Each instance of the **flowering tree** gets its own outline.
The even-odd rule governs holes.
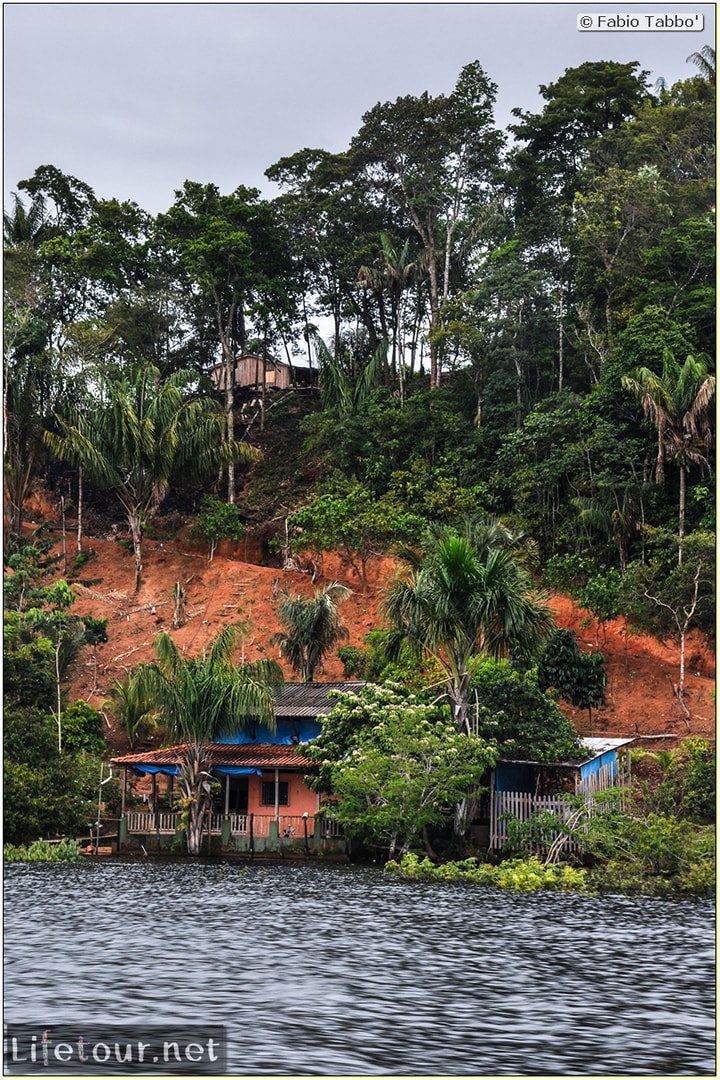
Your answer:
[[[406,852],[422,838],[428,848],[427,829],[452,819],[454,805],[471,795],[476,797],[483,774],[494,765],[497,756],[494,744],[457,731],[446,709],[420,703],[414,695],[406,695],[396,687],[367,685],[360,693],[340,693],[319,737],[302,748],[305,754],[320,765],[315,784],[318,790],[331,791],[335,797],[330,813],[350,835],[389,849],[389,859]]]

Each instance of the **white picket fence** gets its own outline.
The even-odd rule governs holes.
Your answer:
[[[538,796],[523,792],[503,791],[495,791],[491,800],[490,815],[490,848],[495,849],[503,848],[508,836],[508,823],[511,818],[525,823],[534,814],[546,811],[554,815],[564,824],[577,815],[577,806],[558,796]],[[587,796],[585,802],[585,815],[589,816],[599,812],[604,812],[604,806]],[[561,834],[556,830],[550,830],[548,838],[549,845]],[[569,839],[564,846],[569,850],[579,850],[579,845]]]

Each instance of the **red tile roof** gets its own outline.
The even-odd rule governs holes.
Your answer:
[[[311,762],[291,745],[265,744],[208,744],[214,765],[229,765],[241,767],[294,769],[304,771],[311,767]],[[166,765],[177,764],[182,753],[188,744],[141,753],[129,754],[114,758],[111,763],[119,766]]]

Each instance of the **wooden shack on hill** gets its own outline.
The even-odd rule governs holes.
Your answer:
[[[311,387],[317,385],[317,373],[314,369],[298,366],[256,355],[246,355],[236,358],[234,369],[234,388],[258,394],[270,390],[284,390],[300,387]],[[224,362],[213,367],[209,373],[211,380],[218,391],[225,391],[227,379],[227,369]]]

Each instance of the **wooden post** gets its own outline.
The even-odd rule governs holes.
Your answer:
[[[178,580],[175,585],[174,594],[174,604],[173,629],[177,629],[184,625],[185,621],[185,608],[186,594],[181,584]]]
[[[279,828],[279,769],[275,767],[275,818],[278,824],[278,830]]]
[[[121,806],[121,817],[125,817],[126,803],[127,779],[127,770],[125,767],[123,770],[123,781],[122,785]]]
[[[249,847],[250,855],[254,857],[254,814],[251,813],[249,816]]]
[[[154,814],[156,835],[159,841],[159,814],[157,794],[157,773],[152,773],[152,795],[151,795]]]
[[[229,817],[229,808],[230,786],[230,774],[226,775],[225,788],[225,802],[224,813],[226,818]]]

